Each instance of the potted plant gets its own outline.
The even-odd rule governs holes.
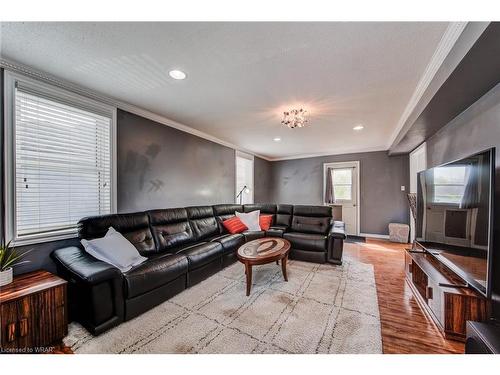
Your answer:
[[[0,244],[0,286],[6,285],[12,282],[13,278],[13,271],[12,267],[25,263],[30,261],[22,261],[20,260],[30,252],[28,251],[20,253],[10,246],[10,242],[7,244]]]

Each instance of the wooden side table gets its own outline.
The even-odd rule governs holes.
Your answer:
[[[52,345],[59,343],[67,334],[68,325],[67,313],[66,290],[67,282],[57,276],[46,271],[40,270],[16,276],[11,284],[0,287],[0,353],[33,353],[50,351]]]

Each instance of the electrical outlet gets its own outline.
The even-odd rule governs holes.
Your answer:
[[[403,184],[401,187],[401,191],[405,191],[405,187]]]

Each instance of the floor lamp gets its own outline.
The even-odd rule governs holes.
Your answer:
[[[239,197],[239,203],[241,206],[242,202],[242,195],[244,191],[247,195],[250,191],[250,189],[245,185],[237,195],[236,198],[237,200]]]

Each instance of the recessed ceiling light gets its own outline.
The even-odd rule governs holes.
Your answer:
[[[358,125],[352,128],[354,129],[352,130],[359,131],[365,128],[364,127],[363,125]]]
[[[182,80],[186,78],[186,74],[182,71],[178,70],[171,70],[169,73],[170,77],[177,80]]]
[[[282,141],[281,140],[281,138],[280,137],[277,137],[273,138],[273,141],[278,142]]]

